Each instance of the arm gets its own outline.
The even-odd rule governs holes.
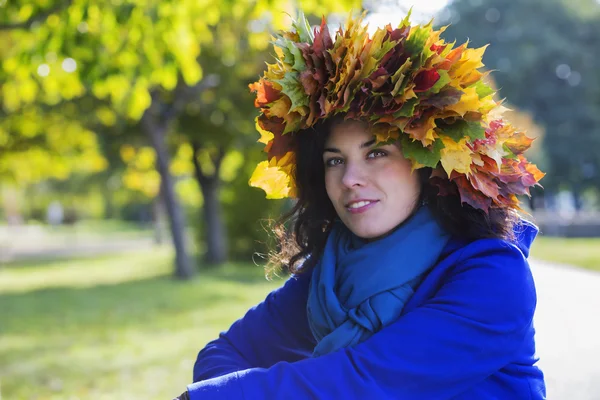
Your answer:
[[[310,272],[294,278],[289,278],[282,287],[270,293],[263,302],[249,310],[244,317],[235,322],[228,331],[220,334],[219,338],[209,343],[199,353],[194,367],[193,376],[194,382],[213,378],[233,372],[255,367],[267,368],[280,361],[296,361],[311,355],[315,344],[307,322],[306,311],[306,302]]]
[[[263,398],[267,399],[344,398],[448,399],[466,390],[503,367],[515,357],[531,324],[536,301],[532,277],[525,259],[515,247],[496,240],[480,241],[476,252],[466,248],[459,263],[436,294],[428,302],[404,315],[397,321],[362,343],[321,357],[302,360],[294,363],[280,362],[269,368],[253,368],[189,386],[190,399]]]

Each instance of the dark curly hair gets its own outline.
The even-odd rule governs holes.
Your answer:
[[[278,250],[270,254],[267,271],[277,273],[283,269],[292,274],[298,274],[308,271],[316,264],[324,247],[333,222],[337,216],[336,212],[326,192],[325,183],[325,169],[322,157],[325,143],[332,129],[344,120],[343,115],[317,122],[313,127],[296,133],[293,139],[296,155],[296,167],[295,174],[298,198],[291,210],[283,215],[275,224],[273,229],[278,241]],[[419,205],[426,204],[440,224],[444,228],[454,237],[470,240],[489,238],[498,238],[511,241],[515,240],[513,228],[520,218],[515,210],[491,207],[488,214],[461,201],[457,190],[443,196],[439,195],[440,188],[431,177],[432,168],[422,168],[418,170],[421,189],[413,214]]]

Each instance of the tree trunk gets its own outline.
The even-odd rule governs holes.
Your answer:
[[[156,245],[162,245],[164,241],[165,223],[166,218],[164,205],[163,196],[159,193],[153,201],[152,205],[153,207],[153,223],[154,241]]]
[[[215,167],[215,172],[211,175],[204,174],[198,161],[198,154],[201,148],[198,143],[192,143],[193,151],[193,163],[195,172],[195,176],[203,196],[204,201],[203,212],[205,224],[205,237],[207,250],[205,256],[205,261],[209,264],[223,264],[227,259],[227,238],[221,204],[219,199],[220,187],[219,170],[224,153],[223,149],[219,149],[219,154],[212,160]]]
[[[161,178],[161,188],[160,192],[166,206],[170,222],[170,228],[173,242],[176,254],[176,264],[175,277],[182,279],[189,279],[195,274],[195,270],[188,255],[186,248],[186,239],[183,213],[174,189],[174,182],[169,170],[170,158],[165,141],[167,126],[147,118],[142,118],[142,125],[145,132],[149,137],[156,152],[156,166]]]

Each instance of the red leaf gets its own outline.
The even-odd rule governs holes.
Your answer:
[[[284,135],[279,133],[274,133],[274,139],[270,141],[268,146],[266,150],[268,153],[268,158],[270,161],[272,157],[277,157],[277,159],[282,157],[289,151],[293,149],[293,143],[295,136],[292,132]]]
[[[444,51],[447,46],[447,45],[439,45],[432,44],[430,48],[430,50],[431,50],[439,54],[440,54]]]
[[[263,114],[258,117],[258,123],[261,128],[274,134],[275,135],[282,134],[285,128],[285,124],[283,118],[276,117],[270,118]]]
[[[417,74],[414,80],[415,85],[414,92],[423,92],[431,89],[440,78],[440,76],[436,69],[426,70],[421,72]]]
[[[320,54],[333,47],[333,42],[324,16],[323,15],[321,24],[319,30],[315,29],[314,33],[313,48],[313,52]]]
[[[255,100],[255,105],[258,109],[258,107],[262,107],[270,103],[279,99],[281,94],[278,90],[274,88],[271,82],[261,79],[259,81],[249,85],[250,90],[257,93],[257,97]]]
[[[469,175],[469,179],[473,187],[481,192],[487,196],[495,200],[499,195],[499,188],[497,183],[493,180],[493,176],[489,175],[490,174],[480,172],[476,170],[476,171]]]
[[[314,76],[310,70],[304,70],[300,75],[300,81],[303,87],[306,94],[308,95],[312,95],[316,93],[319,86],[318,87],[318,83],[315,79]]]
[[[483,210],[484,212],[488,213],[492,200],[477,190],[473,188],[466,176],[462,174],[457,174],[453,172],[451,179],[456,183],[460,196],[462,203],[466,203],[470,205],[474,208]]]

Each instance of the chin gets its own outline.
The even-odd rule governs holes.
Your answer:
[[[363,239],[374,239],[384,235],[390,230],[383,230],[379,227],[369,226],[358,226],[356,227],[350,227],[350,229],[354,234]]]

